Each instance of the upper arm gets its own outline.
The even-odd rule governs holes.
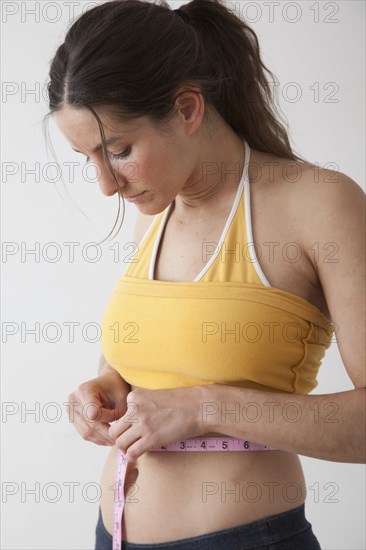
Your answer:
[[[301,210],[299,224],[303,245],[318,275],[334,327],[339,351],[348,374],[355,388],[366,388],[365,349],[366,345],[365,338],[365,213],[365,194],[359,185],[345,174],[337,172],[337,182],[330,182],[324,177],[320,177],[320,182],[316,183],[310,181],[301,193]],[[323,176],[329,176],[329,171],[324,170]],[[319,251],[318,257],[314,252]]]
[[[140,243],[143,237],[155,216],[153,215],[147,215],[143,214],[139,211],[138,211],[136,220],[135,224],[134,235],[133,240],[138,244]]]

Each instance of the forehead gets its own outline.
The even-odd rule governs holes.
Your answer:
[[[74,148],[82,147],[86,150],[91,150],[101,141],[99,125],[93,114],[87,108],[77,108],[70,106],[65,106],[60,110],[55,112],[53,115],[55,122],[59,129],[65,137]],[[103,127],[106,140],[112,137],[120,136],[121,139],[131,137],[148,125],[146,120],[140,119],[131,122],[118,122],[114,116],[106,110],[94,109],[99,117]]]

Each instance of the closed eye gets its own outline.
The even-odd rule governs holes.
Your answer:
[[[127,147],[122,153],[116,154],[112,154],[113,159],[117,160],[125,158],[129,155],[131,151],[131,147]]]
[[[125,158],[129,155],[131,151],[131,147],[127,147],[122,153],[115,154],[111,154],[111,156],[113,159],[114,160],[119,160]],[[86,162],[85,164],[89,163],[91,159],[88,157],[86,158]]]

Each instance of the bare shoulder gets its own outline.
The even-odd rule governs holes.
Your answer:
[[[317,236],[321,240],[324,227],[340,221],[337,217],[341,215],[345,221],[346,217],[352,216],[352,212],[364,208],[365,202],[365,194],[361,186],[346,174],[335,170],[329,170],[307,162],[294,161],[255,151],[255,160],[257,165],[253,171],[253,197],[254,207],[265,212],[267,218],[274,224],[278,220],[276,229],[279,233],[299,237],[299,243]],[[282,221],[277,219],[280,212]]]
[[[270,242],[274,240],[285,245],[294,244],[301,250],[300,260],[293,263],[282,262],[281,254],[278,264],[267,261],[266,256],[262,254],[262,263],[268,278],[277,287],[287,289],[304,297],[315,304],[329,317],[324,290],[325,280],[331,272],[324,276],[325,267],[351,264],[350,258],[358,259],[361,264],[364,253],[365,217],[365,194],[361,186],[346,174],[341,172],[322,168],[313,164],[300,162],[256,152],[251,189],[252,217],[254,233],[258,242]],[[354,269],[361,273],[362,269],[357,265]]]
[[[365,194],[361,186],[346,174],[338,171],[321,168],[308,163],[296,165],[300,167],[303,166],[296,181],[297,185],[291,185],[291,191],[295,199],[302,199],[306,201],[306,204],[301,204],[297,201],[300,210],[302,206],[314,207],[316,201],[321,200],[321,204],[318,204],[318,209],[326,209],[332,206],[340,205],[341,200],[351,201],[364,200]]]
[[[336,257],[339,259],[341,247],[351,249],[356,256],[361,257],[365,244],[365,218],[366,196],[361,186],[346,174],[341,172],[318,168],[316,173],[312,167],[304,172],[299,184],[291,187],[291,191],[288,195],[292,222],[296,223],[298,238],[319,277],[320,262],[334,262]]]
[[[364,211],[366,195],[361,186],[345,173],[320,168],[309,165],[304,171],[296,185],[287,186],[287,195],[291,205],[291,211],[298,222],[298,226],[307,234],[322,230],[326,226],[335,229],[337,225],[344,224],[355,219],[360,223],[363,219],[362,211]]]
[[[147,230],[151,224],[155,216],[153,215],[149,215],[143,214],[138,210],[136,219],[135,223],[134,236],[134,242],[138,243],[138,245],[141,241]]]

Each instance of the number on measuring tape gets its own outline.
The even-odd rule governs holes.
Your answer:
[[[183,440],[172,444],[161,445],[160,447],[151,449],[151,451],[198,451],[202,450],[207,451],[248,451],[271,450],[278,450],[264,445],[250,444],[250,441],[227,437],[229,439],[217,438],[208,444],[205,438],[202,442],[202,438]],[[117,460],[116,476],[117,498],[114,502],[114,508],[113,515],[114,519],[113,526],[113,541],[112,546],[113,550],[121,550],[122,532],[122,519],[125,502],[124,489],[124,485],[128,462],[126,456],[120,451]]]

